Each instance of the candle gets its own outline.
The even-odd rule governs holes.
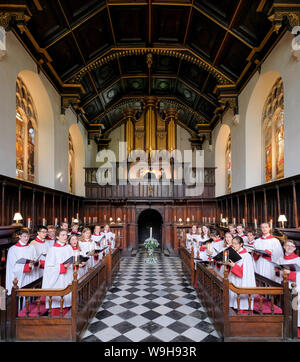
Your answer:
[[[225,250],[224,253],[224,262],[227,262],[228,260],[228,250]]]
[[[236,218],[234,216],[233,221],[234,226],[236,223]]]
[[[273,222],[271,218],[270,220],[270,228],[272,231],[273,227]]]
[[[47,219],[43,218],[42,225],[45,226],[46,226],[46,220]]]
[[[28,218],[28,221],[27,226],[29,230],[31,227],[31,218]]]
[[[194,223],[194,215],[192,215],[192,220]]]
[[[123,219],[125,223],[126,220],[126,214],[124,214]]]
[[[213,224],[215,224],[215,217],[213,217]]]
[[[221,212],[220,217],[220,221],[222,224],[223,215]]]
[[[79,262],[78,261],[78,250],[75,250],[75,263]]]
[[[152,227],[150,227],[150,238],[152,238]]]
[[[208,221],[209,225],[211,222],[211,218],[209,216]]]
[[[88,218],[88,223],[91,224],[91,217]]]
[[[202,221],[204,225],[204,217],[202,217]]]
[[[55,227],[59,226],[58,225],[58,218],[55,218]]]
[[[254,219],[254,228],[257,229],[257,219]]]
[[[104,221],[106,221],[106,215],[104,215]]]
[[[76,213],[76,218],[79,219],[79,213]]]
[[[74,221],[74,217],[72,217],[72,224]]]
[[[65,216],[64,221],[65,222],[67,222],[67,218]]]
[[[245,219],[243,217],[242,222],[243,227],[245,227]]]
[[[84,224],[86,224],[86,217],[84,217]]]

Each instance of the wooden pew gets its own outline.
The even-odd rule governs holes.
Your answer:
[[[194,285],[196,274],[193,252],[191,254],[181,243],[179,250],[179,257],[180,255],[182,265],[182,269],[186,278],[192,286]]]
[[[218,332],[222,337],[224,341],[267,341],[286,340],[292,338],[297,338],[297,311],[292,311],[292,299],[297,297],[297,295],[292,295],[289,289],[288,280],[285,278],[282,285],[271,281],[256,274],[257,285],[266,285],[253,288],[238,288],[228,281],[228,272],[224,272],[224,279],[217,275],[211,268],[201,264],[197,264],[196,277],[197,289],[197,294]],[[229,307],[229,289],[237,295],[237,304],[239,309],[239,303],[241,295],[247,295],[248,299],[248,314],[241,314],[239,310],[236,311]],[[259,312],[256,314],[250,312],[250,297],[258,296]],[[263,314],[263,297],[268,298],[271,305],[271,312],[267,314]],[[282,314],[274,314],[275,303],[281,308]]]
[[[105,296],[108,284],[107,279],[108,275],[112,283],[119,269],[120,259],[120,250],[117,248],[111,252],[100,262],[78,280],[75,271],[72,284],[63,289],[46,289],[34,288],[18,288],[16,282],[12,289],[12,293],[10,297],[10,326],[9,339],[19,341],[78,341],[80,340],[88,325],[100,307]],[[60,316],[52,316],[50,311],[44,315],[40,314],[41,306],[41,298],[50,297],[59,296],[61,299]],[[68,312],[64,315],[63,304],[63,297],[72,291],[72,306]],[[25,307],[26,311],[25,316],[18,316],[18,306],[23,298],[25,301]],[[30,305],[34,300],[37,305],[37,316],[30,316]]]

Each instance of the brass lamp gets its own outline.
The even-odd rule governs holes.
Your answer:
[[[22,215],[18,212],[17,211],[14,215],[13,220],[14,221],[16,222],[11,225],[18,226],[22,226],[21,222],[19,221],[23,220],[23,219]]]
[[[287,222],[287,219],[285,215],[280,215],[278,219],[278,222],[281,222],[282,228],[284,228],[284,223]]]

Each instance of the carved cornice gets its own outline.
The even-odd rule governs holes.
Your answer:
[[[77,106],[80,102],[80,98],[79,94],[74,95],[70,94],[72,95],[62,95],[61,98],[61,114],[65,114],[65,110],[71,105],[72,105],[76,108]]]
[[[15,24],[20,28],[21,32],[23,32],[26,25],[26,23],[31,17],[26,6],[10,5],[0,5],[0,26],[2,26],[5,30],[6,31],[10,31],[13,25]]]
[[[191,52],[189,49],[178,49],[174,50],[169,48],[145,48],[119,49],[114,48],[110,50],[109,54],[100,57],[82,69],[72,77],[71,81],[76,83],[80,81],[82,77],[85,73],[96,69],[101,66],[114,60],[122,57],[142,55],[147,55],[148,59],[150,59],[150,56],[154,54],[172,56],[192,63],[204,69],[217,79],[219,84],[233,84],[233,81],[227,77],[210,64],[193,54]]]
[[[278,32],[282,25],[285,18],[288,22],[288,25],[291,29],[296,26],[300,26],[300,12],[299,3],[289,3],[291,4],[277,3],[276,0],[268,15],[268,19],[272,22],[274,31]]]

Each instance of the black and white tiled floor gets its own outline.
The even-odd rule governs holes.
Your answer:
[[[180,258],[171,258],[158,254],[158,264],[151,265],[144,263],[145,253],[140,253],[134,258],[122,258],[120,271],[115,280],[114,284],[107,293],[105,300],[84,335],[82,341],[123,342],[191,342],[220,341],[219,337],[197,297],[195,290],[188,284],[182,272]]]

